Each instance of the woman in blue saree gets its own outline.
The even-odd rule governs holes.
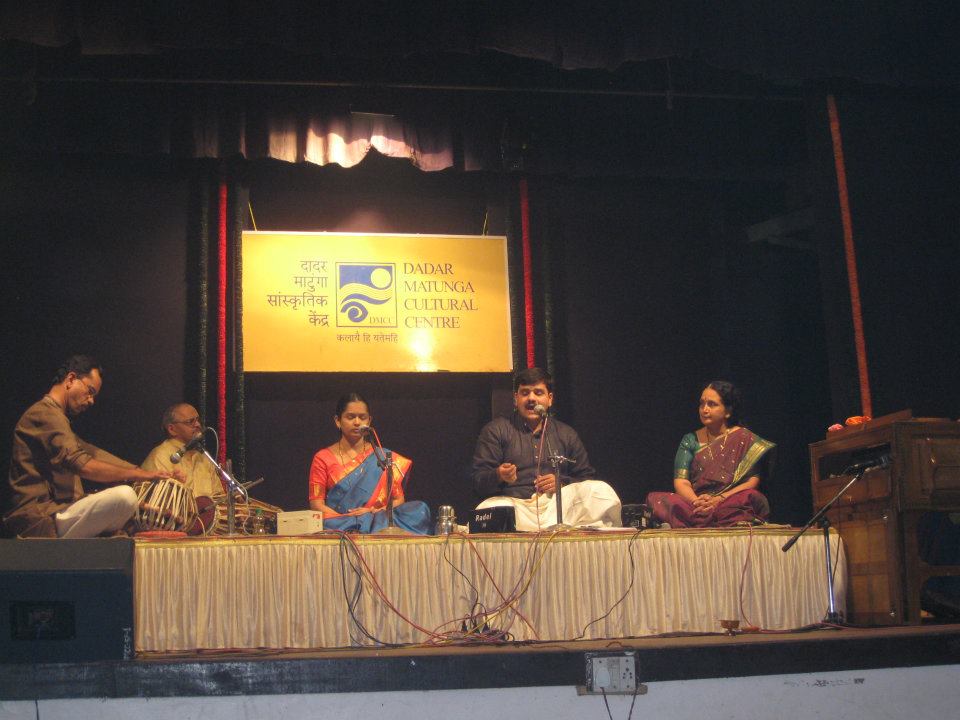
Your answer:
[[[338,400],[334,421],[341,434],[336,443],[317,452],[313,458],[309,479],[309,501],[311,509],[322,511],[324,528],[348,532],[373,533],[387,526],[386,507],[387,503],[386,474],[379,466],[371,443],[366,437],[371,418],[366,401],[356,393],[349,393]],[[412,466],[411,460],[392,452],[394,470],[393,474],[394,524],[414,534],[431,535],[431,515],[428,506],[420,501],[404,502],[403,481]]]
[[[730,383],[725,381],[713,381],[702,391],[698,413],[704,427],[683,437],[675,459],[674,474],[674,493],[656,492],[648,494],[647,502],[657,520],[673,527],[724,527],[746,522],[764,522],[769,514],[769,502],[758,489],[766,462],[774,445],[738,424],[739,391]]]

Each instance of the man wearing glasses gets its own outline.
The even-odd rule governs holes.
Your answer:
[[[140,466],[145,470],[173,473],[177,469],[182,471],[184,478],[183,482],[193,493],[195,497],[212,497],[223,494],[222,486],[211,463],[205,459],[199,450],[192,449],[183,454],[184,448],[196,434],[203,431],[198,412],[192,405],[181,403],[167,408],[163,415],[161,425],[167,438],[153,449]],[[175,453],[182,453],[182,461],[175,465],[170,458]]]
[[[5,485],[1,504],[3,534],[9,536],[38,537],[87,538],[120,530],[132,518],[137,506],[136,492],[126,483],[157,480],[170,474],[145,471],[79,438],[73,431],[70,419],[93,407],[102,385],[102,369],[94,358],[84,355],[73,355],[58,370],[48,393],[23,413],[15,428],[8,481]],[[85,495],[81,479],[112,486],[93,494]]]

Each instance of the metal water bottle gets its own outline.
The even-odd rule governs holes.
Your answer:
[[[256,508],[254,516],[251,519],[251,526],[250,535],[264,535],[268,534],[261,508]]]
[[[438,513],[438,518],[436,532],[437,535],[445,535],[454,532],[456,528],[456,519],[453,507],[448,505],[439,506]]]

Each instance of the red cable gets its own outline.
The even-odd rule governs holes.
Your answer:
[[[523,270],[526,353],[527,367],[535,367],[535,343],[533,297],[532,257],[530,237],[528,184],[526,178],[521,178],[520,183],[520,193]]]
[[[483,612],[485,616],[497,614],[511,608],[516,615],[528,626],[539,641],[539,634],[536,629],[518,607],[513,607],[512,603],[518,603],[521,596],[515,595],[521,585],[529,557],[525,559],[520,569],[519,578],[510,595],[506,596],[500,587],[482,556],[469,536],[462,533],[463,539],[482,567],[483,571],[501,599],[500,605]],[[528,552],[534,552],[539,538],[538,536]]]
[[[848,277],[861,398],[861,414],[869,417],[873,416],[862,316],[862,312],[850,207],[839,119],[835,98],[831,93],[827,98],[827,104],[837,179]]]
[[[762,629],[753,624],[746,614],[744,608],[744,597],[745,581],[747,570],[750,565],[750,556],[754,535],[753,525],[749,526],[749,537],[748,544],[740,579],[739,590],[739,604],[740,614],[745,623],[742,629],[745,631],[759,631]]]
[[[359,546],[353,537],[346,532],[334,531],[351,545],[358,559],[363,567],[376,595],[384,602],[391,611],[416,630],[429,637],[436,637],[432,631],[419,625],[404,614],[395,606],[386,594],[366,560]]]
[[[393,613],[410,626],[428,637],[428,642],[438,641],[445,642],[449,640],[446,633],[438,632],[439,629],[431,631],[415,622],[400,611],[387,595],[367,561],[359,545],[348,532],[334,531],[351,545],[370,582],[375,593]],[[500,606],[483,614],[488,615],[505,611],[511,603],[519,601],[519,597],[506,598],[483,559],[468,537],[463,536],[471,550],[477,557],[485,573],[493,585],[502,602]],[[531,630],[539,641],[539,634],[526,617],[522,614],[518,608],[512,607],[514,612]]]
[[[217,459],[222,464],[226,461],[227,453],[226,373],[227,327],[227,185],[225,180],[221,179],[219,187],[218,270],[218,304],[217,309],[218,331],[217,358],[217,394],[219,446]]]

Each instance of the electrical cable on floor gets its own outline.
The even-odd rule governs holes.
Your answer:
[[[470,630],[470,634],[457,638],[455,632],[452,638],[448,638],[447,642],[453,639],[473,640],[472,635],[480,631],[485,637],[491,634],[498,637],[509,634],[499,630],[489,631],[491,620],[510,609],[528,626],[535,636],[539,638],[537,631],[525,616],[514,605],[523,593],[517,594],[517,590],[523,583],[529,558],[530,550],[525,558],[514,591],[507,595],[502,591],[484,559],[477,549],[472,539],[465,535],[461,535],[475,556],[488,579],[501,599],[501,603],[494,608],[486,608],[478,603],[474,603],[474,608],[483,607],[482,613],[458,619],[462,621],[461,625],[462,631],[467,626]],[[532,546],[536,545],[537,539],[535,538]],[[487,629],[482,633],[481,628]],[[527,586],[531,580],[527,580]],[[449,625],[450,621],[443,625]]]

